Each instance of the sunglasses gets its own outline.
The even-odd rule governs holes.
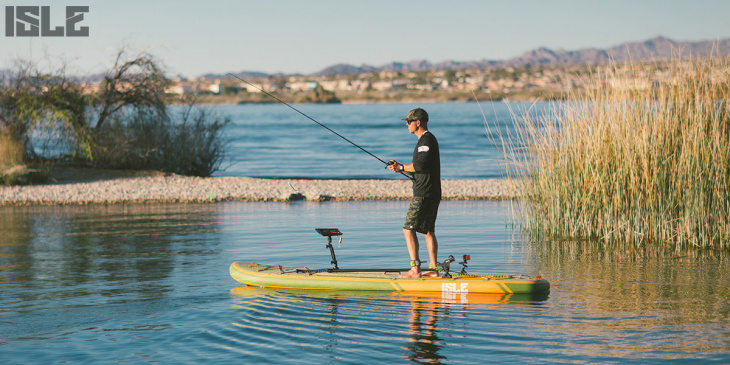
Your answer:
[[[417,120],[409,120],[411,121],[406,121],[406,124],[409,125]]]

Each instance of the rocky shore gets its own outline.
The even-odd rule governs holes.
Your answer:
[[[0,187],[0,205],[45,205],[138,203],[153,202],[187,202],[191,203],[231,201],[293,201],[297,200],[320,201],[407,200],[412,197],[412,183],[407,180],[339,180],[267,179],[241,177],[224,177],[204,178],[169,175],[99,179],[95,181],[65,181],[43,185]],[[491,180],[443,180],[443,200],[510,199],[519,196],[511,181],[495,179]]]

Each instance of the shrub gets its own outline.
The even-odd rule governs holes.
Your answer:
[[[228,119],[194,107],[194,100],[177,119],[169,114],[169,102],[165,90],[170,84],[159,61],[151,55],[143,53],[131,58],[121,49],[112,68],[106,72],[98,88],[88,88],[80,79],[65,75],[65,65],[51,72],[44,72],[30,62],[18,61],[10,79],[0,81],[0,127],[16,145],[21,146],[23,160],[37,159],[68,158],[101,167],[141,169],[155,169],[189,175],[209,176],[218,169],[224,154],[225,143],[222,139],[222,131]],[[51,147],[55,155],[47,154],[39,145]]]
[[[94,164],[100,167],[123,169],[151,169],[187,175],[202,176],[210,176],[218,170],[224,156],[226,141],[222,135],[223,128],[230,122],[229,118],[218,115],[206,109],[189,105],[182,110],[178,116],[166,114],[161,115],[148,110],[138,110],[131,114],[121,114],[110,120],[98,137],[93,153],[96,157]]]
[[[61,140],[77,142],[83,134],[83,129],[86,123],[84,115],[85,101],[79,82],[65,75],[65,65],[60,66],[57,70],[50,72],[43,71],[36,65],[30,62],[20,60],[15,62],[15,68],[12,73],[0,82],[0,129],[22,150],[21,159],[25,161],[37,158],[36,152],[38,145],[48,146],[65,144]]]
[[[186,175],[203,176],[209,176],[219,169],[225,154],[225,148],[228,142],[222,135],[223,128],[230,123],[230,118],[221,116],[205,108],[195,108],[191,106],[180,116],[179,121],[173,127],[166,150],[170,167],[166,170]]]

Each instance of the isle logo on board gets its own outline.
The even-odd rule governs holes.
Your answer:
[[[468,293],[468,283],[458,283],[461,284],[457,286],[457,283],[442,283],[442,292],[445,293],[450,293],[463,294]]]

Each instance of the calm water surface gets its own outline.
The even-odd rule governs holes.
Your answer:
[[[499,132],[506,135],[511,126],[511,109],[517,113],[528,109],[538,114],[547,110],[549,103],[482,103],[483,115],[477,102],[465,103],[429,103],[295,105],[295,107],[385,161],[392,159],[406,163],[411,161],[417,138],[409,133],[403,120],[409,111],[417,106],[426,109],[430,116],[429,129],[439,140],[442,165],[442,179],[471,179],[498,178],[502,176],[502,169],[498,161],[501,155]],[[227,131],[229,142],[228,155],[222,166],[225,170],[217,172],[215,176],[240,176],[286,178],[298,177],[311,178],[374,178],[397,179],[403,177],[386,170],[381,162],[282,104],[258,105],[213,106],[214,111],[230,117],[232,122]],[[489,136],[485,126],[485,117],[489,125]]]
[[[233,260],[329,267],[325,240],[314,232],[315,227],[338,227],[345,233],[343,245],[337,249],[340,268],[402,266],[408,260],[400,228],[408,202],[244,203],[237,202],[200,205],[168,204],[0,208],[0,363],[190,363],[235,361],[239,363],[435,363],[452,364],[568,362],[573,363],[662,363],[730,363],[730,257],[725,253],[682,253],[607,249],[584,242],[530,242],[505,224],[506,202],[479,201],[475,202],[443,202],[438,225],[442,256],[471,254],[470,272],[541,274],[552,282],[551,294],[541,297],[479,296],[412,297],[388,293],[308,292],[242,287],[227,274]]]

